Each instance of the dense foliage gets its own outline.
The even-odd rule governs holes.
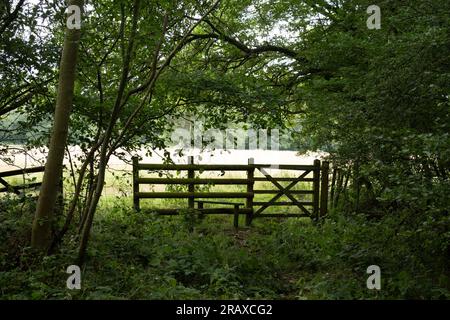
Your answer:
[[[330,151],[331,157],[338,165],[351,169],[355,184],[361,183],[372,203],[378,199],[400,207],[408,207],[412,210],[440,216],[448,215],[449,195],[450,123],[449,114],[450,62],[449,58],[450,38],[448,32],[450,6],[448,2],[434,1],[432,5],[419,1],[409,1],[407,5],[399,5],[393,2],[386,2],[378,4],[383,8],[382,29],[374,31],[364,28],[365,21],[358,11],[348,11],[340,15],[334,14],[330,16],[331,22],[325,34],[319,29],[309,36],[318,40],[308,49],[309,55],[320,69],[326,70],[326,74],[315,76],[300,88],[299,96],[303,97],[308,111],[304,117],[304,128],[313,142],[308,147],[315,146]]]
[[[28,246],[35,202],[7,196],[0,198],[0,290],[2,298],[308,298],[393,298],[448,299],[450,236],[450,2],[446,0],[377,1],[381,11],[381,29],[366,28],[368,0],[298,0],[149,1],[86,1],[68,143],[82,150],[68,169],[66,207],[52,222],[54,239],[49,256],[35,255]],[[278,128],[291,135],[290,146],[305,151],[326,151],[334,173],[331,217],[315,225],[305,221],[261,222],[251,229],[235,233],[227,230],[221,220],[206,219],[189,232],[192,221],[179,218],[159,219],[132,214],[129,202],[100,203],[109,158],[114,154],[128,163],[137,149],[167,148],[171,132],[183,121],[204,123],[205,129],[244,126],[256,128]],[[35,2],[0,0],[0,160],[11,164],[11,142],[25,147],[48,147],[57,89],[58,67],[65,26],[65,1],[55,0]],[[83,291],[76,293],[65,290],[65,265],[73,264],[80,241],[86,245],[89,234],[93,234],[85,267]],[[365,288],[365,267],[378,263],[383,269],[383,290],[373,293]],[[163,152],[165,161],[170,161],[170,153]]]
[[[448,263],[445,259],[446,246],[440,242],[441,235],[433,233],[433,223],[423,223],[417,232],[410,232],[408,214],[389,215],[380,220],[369,221],[362,215],[353,216],[333,215],[318,227],[307,220],[258,220],[252,229],[231,230],[230,219],[208,218],[195,224],[193,232],[189,231],[192,224],[180,217],[152,217],[131,212],[128,201],[115,201],[105,205],[97,219],[89,259],[83,271],[82,290],[67,290],[65,267],[71,264],[76,256],[76,244],[72,238],[67,240],[63,249],[58,254],[38,260],[31,253],[23,236],[30,231],[31,215],[24,209],[8,210],[8,214],[1,217],[1,251],[5,252],[0,261],[0,286],[3,299],[243,299],[449,299]],[[382,266],[382,291],[366,290],[366,267],[374,263]]]

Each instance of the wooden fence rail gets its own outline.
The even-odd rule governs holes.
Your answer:
[[[3,172],[0,172],[0,185],[4,185],[0,189],[0,193],[14,193],[19,196],[27,195],[27,191],[38,191],[42,184],[42,181],[33,182],[29,183],[25,183],[25,176],[30,174],[37,173],[45,173],[45,166],[35,167],[29,168],[12,170]],[[57,206],[57,210],[61,209],[64,203],[63,184],[63,175],[61,175],[59,184],[58,189]],[[15,177],[18,176],[22,176],[24,183],[19,185],[13,185],[5,180],[4,178],[11,177]],[[37,194],[32,198],[37,199]]]
[[[169,198],[182,199],[188,199],[188,208],[196,210],[202,214],[234,214],[234,224],[237,228],[237,216],[243,213],[246,217],[246,224],[249,225],[254,218],[271,217],[308,217],[316,219],[327,214],[328,198],[328,174],[329,166],[327,162],[314,161],[313,165],[284,165],[254,164],[251,158],[246,165],[193,164],[193,157],[188,157],[188,164],[151,164],[139,163],[138,157],[133,157],[133,199],[135,211],[141,211],[141,199],[165,199]],[[228,185],[245,186],[245,191],[239,192],[207,192],[195,191],[197,185]],[[187,192],[145,192],[141,191],[140,185],[182,185],[187,186]],[[187,178],[147,177],[141,177],[140,171],[154,172],[169,171],[187,171]],[[245,173],[245,178],[211,178],[195,177],[206,171],[219,171],[223,175],[228,171]],[[264,213],[269,207],[283,207],[285,206],[295,206],[299,209],[297,213],[282,213],[278,214],[270,213]],[[273,177],[264,169],[276,169],[282,172],[287,170],[296,172],[296,177]],[[179,208],[177,209],[153,209],[150,211],[163,215],[176,215],[187,208]],[[277,189],[255,189],[255,182],[270,182]],[[312,188],[303,190],[292,190],[300,182],[308,182]],[[202,199],[242,199],[244,203],[204,200]],[[273,195],[269,201],[255,201],[255,195]],[[311,195],[312,199],[307,201],[300,200],[294,195]],[[216,208],[204,208],[204,203],[219,205],[221,206]],[[283,196],[287,197],[291,201],[277,201]],[[257,170],[264,177],[254,177]],[[286,187],[279,182],[290,182]]]
[[[0,193],[7,192],[11,192],[20,195],[24,192],[24,190],[30,189],[37,188],[41,186],[42,182],[37,182],[25,184],[17,185],[12,185],[5,180],[4,178],[8,177],[12,177],[22,175],[22,176],[33,173],[37,173],[44,172],[46,167],[42,166],[37,167],[22,169],[13,170],[2,172],[0,172],[0,184],[4,186],[0,189]]]

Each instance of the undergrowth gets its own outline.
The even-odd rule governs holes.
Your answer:
[[[101,208],[97,215],[89,246],[87,263],[82,269],[82,290],[70,290],[66,288],[66,268],[74,262],[77,251],[75,234],[68,235],[57,254],[44,258],[36,257],[29,248],[29,242],[33,205],[10,199],[1,201],[0,213],[0,299],[309,299],[449,299],[449,266],[447,256],[449,245],[449,217],[438,219],[432,217],[414,220],[408,212],[399,212],[375,219],[369,219],[364,215],[334,213],[326,220],[316,223],[303,219],[269,219],[255,220],[252,228],[240,228],[237,232],[232,228],[231,217],[206,217],[201,220],[183,217],[156,217],[151,215],[133,213],[126,202],[117,200],[112,208]],[[368,290],[366,268],[371,265],[381,266],[382,290]]]

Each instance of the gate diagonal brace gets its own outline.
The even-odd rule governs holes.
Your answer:
[[[19,195],[21,194],[19,190],[13,186],[11,185],[2,178],[0,176],[0,184],[4,185],[8,190],[12,190],[15,194]]]
[[[258,168],[259,171],[264,174],[267,179],[280,189],[280,192],[275,195],[268,203],[258,209],[255,213],[255,215],[260,215],[262,211],[266,209],[277,200],[284,195],[285,195],[306,214],[310,215],[311,214],[304,206],[300,204],[297,199],[288,191],[293,187],[307,175],[311,172],[311,170],[307,170],[301,175],[293,181],[285,188],[281,185],[262,168]]]

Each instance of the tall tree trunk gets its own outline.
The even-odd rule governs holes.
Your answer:
[[[62,56],[60,64],[59,79],[54,120],[53,128],[45,170],[32,229],[32,236],[31,243],[33,248],[44,251],[49,248],[51,241],[51,228],[58,192],[58,186],[62,171],[65,148],[67,139],[69,122],[74,92],[74,86],[79,43],[81,33],[79,29],[71,29],[67,28],[65,34]],[[83,13],[84,0],[71,0],[68,5],[77,5]]]

